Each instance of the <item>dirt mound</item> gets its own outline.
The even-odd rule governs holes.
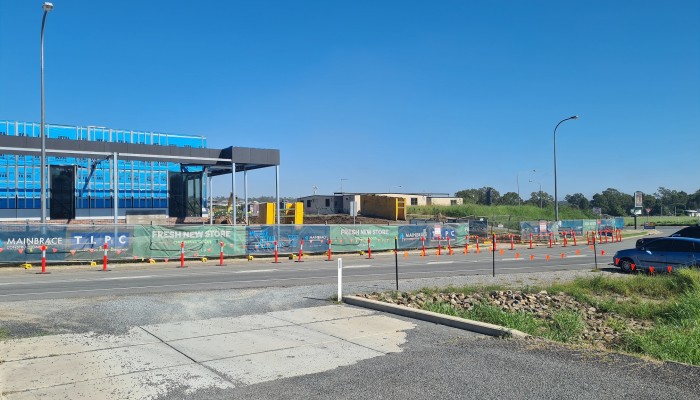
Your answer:
[[[328,215],[304,215],[304,224],[353,224],[353,222],[357,224],[380,224],[384,225],[389,224],[391,225],[404,224],[406,221],[396,221],[379,218],[367,217],[359,216],[355,217],[354,222],[352,216],[344,214],[332,214]]]

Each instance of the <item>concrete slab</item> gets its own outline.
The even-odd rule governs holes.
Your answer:
[[[47,357],[5,362],[0,365],[0,389],[6,392],[44,388],[59,385],[97,379],[141,371],[192,364],[192,361],[165,344],[159,343],[100,350]]]
[[[198,362],[202,362],[251,354],[273,351],[287,348],[305,346],[338,340],[337,338],[308,329],[302,326],[293,325],[254,331],[247,331],[228,334],[181,340],[169,342],[172,347]]]
[[[371,315],[376,313],[375,311],[354,307],[347,307],[347,305],[327,305],[329,306],[314,307],[273,312],[267,313],[269,316],[293,323],[298,324],[306,324],[310,323],[337,319],[348,318]]]
[[[158,339],[138,328],[133,328],[126,334],[118,336],[108,335],[99,335],[91,333],[81,334],[66,334],[18,339],[6,340],[0,347],[0,361],[8,362],[30,358],[45,357],[119,347],[161,342]]]
[[[397,353],[402,351],[401,345],[405,343],[407,339],[407,333],[403,331],[397,332],[388,332],[380,334],[354,338],[347,341],[385,354],[392,353]]]
[[[355,338],[400,331],[414,328],[415,324],[383,315],[371,315],[359,317],[332,320],[306,324],[305,327],[313,330],[346,340],[351,340]]]
[[[125,398],[146,398],[166,397],[170,391],[184,392],[207,388],[224,388],[325,371],[400,350],[406,339],[406,331],[415,328],[415,324],[366,310],[340,305],[276,312],[266,314],[152,325],[134,329],[126,335],[115,336],[81,335],[61,335],[6,341],[0,349],[5,361],[0,364],[0,400],[4,394],[9,399],[57,398],[78,399]]]
[[[291,323],[263,314],[257,315],[246,315],[238,317],[224,318],[215,318],[204,320],[157,324],[144,326],[143,328],[153,335],[166,342],[183,339],[253,330],[257,330],[288,325],[291,325]]]
[[[61,399],[72,400],[116,399],[154,399],[163,397],[173,390],[181,390],[187,395],[201,389],[225,389],[234,387],[232,384],[206,368],[196,364],[192,365],[172,367],[86,381],[79,382],[22,392],[11,393],[6,395],[7,400]]]
[[[224,375],[229,379],[235,382],[248,385],[290,377],[299,376],[331,370],[339,367],[353,364],[359,361],[383,355],[382,353],[347,342],[340,341],[253,354],[227,359],[219,360],[203,363],[207,366]]]

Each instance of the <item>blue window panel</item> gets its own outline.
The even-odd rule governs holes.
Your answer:
[[[9,203],[7,198],[0,198],[0,209],[5,209],[9,208]]]
[[[13,209],[17,208],[16,205],[16,199],[14,198],[8,198],[7,201],[8,206],[6,207],[9,209]]]
[[[21,197],[16,200],[18,200],[17,204],[19,209],[25,209],[26,207],[26,202],[24,197]]]
[[[142,208],[148,208],[149,206],[149,205],[147,200],[149,199],[145,199],[141,198],[143,199],[139,199],[139,207]]]
[[[94,201],[95,207],[93,208],[105,208],[105,200],[102,198],[96,198]]]

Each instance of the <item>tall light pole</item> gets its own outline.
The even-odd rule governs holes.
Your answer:
[[[45,225],[47,216],[46,197],[46,159],[45,136],[45,117],[44,94],[44,27],[47,14],[53,9],[53,4],[49,2],[45,2],[42,7],[44,11],[42,19],[41,32],[41,122],[40,131],[41,145],[40,168],[40,187],[41,217],[41,223]]]
[[[556,150],[556,134],[558,126],[562,123],[569,120],[578,119],[578,115],[575,115],[562,120],[555,126],[554,131],[554,191],[555,213],[555,222],[559,222],[558,205],[557,179],[557,173]]]
[[[541,184],[540,182],[536,182],[532,180],[529,180],[529,182],[533,183],[537,183],[539,186],[539,192],[540,208],[542,208],[542,193]]]
[[[516,180],[518,199],[518,203],[519,207],[521,205],[521,201],[519,189],[519,174],[523,171],[519,171],[516,175]],[[533,170],[527,172],[536,172],[536,170],[534,168]]]
[[[342,195],[343,192],[343,181],[346,181],[350,179],[347,178],[341,178],[340,181],[340,191]]]

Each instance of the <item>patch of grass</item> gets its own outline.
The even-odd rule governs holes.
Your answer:
[[[553,205],[543,208],[534,205],[526,204],[510,206],[502,205],[494,205],[490,206],[474,204],[461,204],[463,205],[441,206],[430,205],[428,206],[408,206],[407,213],[413,215],[436,215],[440,214],[451,217],[489,216],[489,223],[502,223],[507,226],[516,221],[534,221],[551,218],[554,213],[554,209]],[[589,211],[580,210],[569,207],[560,207],[560,215],[561,219],[588,219],[597,217]]]
[[[678,361],[694,365],[700,365],[700,326],[697,321],[684,320],[680,323],[674,324],[663,323],[643,332],[628,332],[622,336],[622,342],[618,346],[619,349],[627,352],[645,354],[658,359]]]
[[[646,216],[642,217],[637,217],[637,225],[642,226],[646,222],[652,222],[659,226],[669,226],[692,225],[700,223],[700,217],[676,216]],[[624,217],[624,222],[626,226],[634,226],[634,217]]]
[[[654,302],[635,296],[620,300],[609,298],[603,298],[602,300],[592,299],[586,303],[592,305],[602,312],[611,313],[615,313],[628,318],[645,319],[652,319],[663,312],[665,305],[659,302]]]
[[[543,336],[555,340],[563,342],[574,342],[582,338],[585,328],[585,323],[582,317],[578,312],[566,310],[564,310],[553,313],[551,322],[549,323],[548,330],[543,333]]]
[[[655,276],[650,276],[643,274],[635,274],[622,279],[616,279],[601,275],[588,278],[579,277],[570,282],[552,285],[550,289],[556,291],[562,291],[573,295],[590,294],[615,294],[623,296],[641,295],[646,297],[662,299],[700,289],[700,273],[696,270],[685,269],[672,274],[659,274]]]
[[[584,304],[594,307],[600,312],[615,314],[607,316],[605,325],[622,334],[617,341],[608,345],[616,349],[632,353],[637,353],[663,360],[673,360],[700,366],[700,269],[683,269],[673,273],[650,276],[642,274],[618,277],[600,275],[552,285],[548,287],[526,286],[520,290],[526,293],[536,293],[544,289],[551,294],[563,292]],[[580,341],[586,328],[584,317],[575,311],[565,310],[555,312],[550,320],[538,319],[535,314],[524,312],[509,312],[485,302],[475,305],[472,310],[457,309],[448,303],[429,303],[424,304],[424,309],[454,316],[496,324],[558,341],[571,343]],[[451,288],[452,292],[470,294],[506,289],[502,286],[496,287],[478,287]],[[634,331],[629,329],[628,318],[645,321],[652,324],[651,328]],[[434,287],[433,293],[442,291]]]
[[[8,338],[9,338],[10,334],[9,335],[9,330],[6,328],[0,328],[0,340],[4,340]]]
[[[497,307],[489,304],[483,303],[475,305],[472,310],[464,310],[458,309],[448,303],[438,303],[428,302],[424,304],[423,309],[444,314],[498,325],[521,331],[533,335],[538,333],[545,325],[530,314],[519,312],[512,313],[504,311]]]
[[[611,328],[615,331],[618,332],[622,332],[626,330],[627,330],[627,324],[623,319],[612,317],[608,317],[605,322],[605,325]]]

